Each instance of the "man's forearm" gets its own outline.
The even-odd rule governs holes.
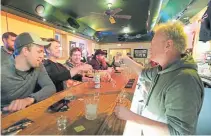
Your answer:
[[[60,82],[70,79],[71,75],[69,71],[70,70],[63,70],[61,71],[53,72],[49,73],[49,76],[54,83],[59,82]]]
[[[137,114],[133,113],[133,115],[131,117],[130,121],[136,122],[137,123],[141,125],[144,133],[146,135],[161,135],[161,136],[165,135],[169,135],[169,132],[167,124],[152,120]]]
[[[51,84],[47,85],[43,87],[42,88],[42,89],[35,93],[31,94],[31,96],[33,96],[37,102],[38,102],[50,97],[51,96],[55,93],[56,93],[56,89],[54,85],[55,84],[49,85]]]
[[[126,62],[126,66],[127,65],[131,68],[139,75],[144,68],[144,67],[133,60],[130,60]]]
[[[84,67],[82,65],[80,66],[71,68],[70,71],[71,77],[74,77],[75,75],[80,73],[84,71]]]
[[[81,71],[81,67],[74,67],[73,69],[72,67],[70,71],[71,77],[73,77]]]

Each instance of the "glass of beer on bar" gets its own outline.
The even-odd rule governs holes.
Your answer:
[[[89,98],[85,99],[84,103],[85,101],[85,116],[87,120],[95,120],[97,118],[97,114],[98,106],[99,98],[98,100],[96,95],[95,97],[96,94],[94,94],[94,97]]]

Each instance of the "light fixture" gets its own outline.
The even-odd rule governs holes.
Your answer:
[[[42,19],[45,23],[46,19],[45,18]]]
[[[109,9],[112,7],[112,3],[108,3],[107,5]]]
[[[107,0],[107,3],[111,3],[111,4],[115,2],[115,0]]]
[[[35,9],[35,11],[39,14],[43,14],[45,10],[45,7],[44,6],[40,4],[41,5],[38,5]]]
[[[77,31],[73,30],[73,34],[74,33]]]
[[[123,46],[121,44],[117,44],[118,47]]]
[[[182,18],[185,20],[189,20],[189,17],[184,17],[186,18]]]
[[[123,30],[123,32],[127,34],[128,32],[129,34],[129,28],[128,27],[124,27]]]
[[[174,19],[173,18],[172,22],[176,22],[178,20]]]

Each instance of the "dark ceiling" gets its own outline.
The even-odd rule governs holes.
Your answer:
[[[2,10],[15,14],[47,24],[69,32],[76,31],[76,34],[95,40],[100,43],[117,42],[122,41],[128,42],[147,41],[151,39],[152,35],[151,31],[157,22],[165,22],[171,19],[179,19],[184,22],[188,24],[188,18],[192,17],[202,9],[206,6],[209,0],[20,0],[1,0]],[[111,9],[121,8],[123,10],[117,14],[120,15],[131,15],[131,19],[119,19],[115,18],[116,22],[115,24],[111,24],[108,16],[101,16],[93,14],[90,12],[102,13],[108,9],[107,3],[113,3]],[[74,28],[66,21],[70,18],[77,21],[80,26],[79,28]],[[46,8],[43,14],[39,14],[35,11],[36,7],[41,4]],[[123,29],[126,27],[129,29],[126,35]],[[41,21],[45,17],[46,22]]]

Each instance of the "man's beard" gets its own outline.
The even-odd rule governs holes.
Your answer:
[[[29,61],[28,59],[27,62],[27,63],[30,68],[39,68],[41,66],[42,62],[38,63],[34,63]]]
[[[7,50],[13,52],[14,52],[14,48],[10,47],[11,46],[6,46]]]
[[[31,65],[32,68],[37,68],[41,67],[41,64],[43,63],[38,63],[40,64]]]

